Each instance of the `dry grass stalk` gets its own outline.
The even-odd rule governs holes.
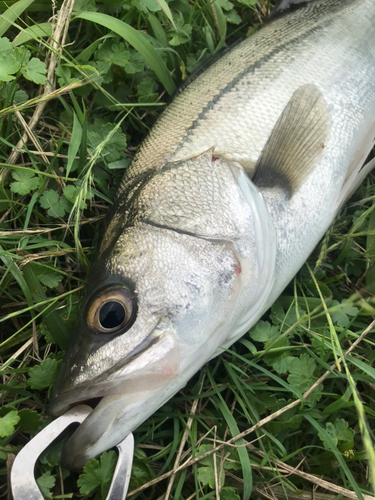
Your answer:
[[[298,490],[294,492],[279,485],[268,485],[263,488],[259,488],[255,491],[259,494],[264,498],[271,500],[333,500],[333,495],[315,491],[315,487],[312,491]],[[340,499],[343,500],[348,500],[349,497],[345,496]]]

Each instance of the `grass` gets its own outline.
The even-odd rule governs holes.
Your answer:
[[[10,42],[0,40],[0,351],[2,362],[0,425],[0,497],[8,498],[7,476],[15,453],[49,421],[44,408],[79,308],[87,271],[93,261],[101,223],[122,176],[138,146],[175,88],[211,55],[259,26],[272,6],[266,1],[171,1],[132,0],[126,3],[64,0],[60,12],[45,4],[22,0],[11,4],[10,10],[1,2],[0,34]],[[375,462],[371,430],[374,426],[374,290],[375,207],[374,182],[370,175],[348,203],[309,260],[264,318],[226,353],[207,364],[184,389],[137,429],[135,458],[129,498],[160,499],[168,492],[173,499],[303,498],[305,489],[321,500],[340,495],[349,498],[364,498],[371,493]],[[104,498],[116,459],[112,450],[89,464],[81,474],[69,473],[59,465],[62,444],[59,440],[41,458],[36,470],[45,498]]]

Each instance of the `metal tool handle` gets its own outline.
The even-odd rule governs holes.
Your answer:
[[[92,410],[89,406],[81,405],[70,410],[63,415],[52,422],[33,438],[17,455],[13,463],[10,480],[12,492],[14,500],[44,500],[36,481],[34,474],[35,464],[40,455],[51,443],[55,439],[70,425],[74,423],[82,423]],[[134,439],[131,433],[122,442],[117,445],[119,456],[111,486],[106,500],[125,500],[130,480],[134,448]]]
[[[134,451],[134,438],[132,434],[129,434],[126,439],[117,445],[119,451],[119,455],[113,478],[106,500],[125,500],[129,485],[131,475]]]

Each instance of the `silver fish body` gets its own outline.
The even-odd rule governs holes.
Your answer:
[[[52,397],[51,412],[57,416],[74,404],[93,398],[102,398],[99,404],[68,442],[66,462],[77,468],[99,453],[118,443],[184,385],[199,368],[245,333],[271,305],[305,261],[333,220],[339,209],[369,169],[360,169],[373,145],[375,134],[375,0],[315,0],[305,7],[276,19],[223,56],[178,94],[159,119],[137,154],[124,178],[90,276],[86,301]],[[106,311],[116,303],[124,304],[125,316],[118,328],[109,321]]]

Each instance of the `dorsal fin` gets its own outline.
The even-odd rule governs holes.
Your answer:
[[[306,84],[295,91],[278,120],[269,138],[257,163],[254,183],[261,187],[281,187],[290,198],[315,167],[318,159],[324,147],[329,131],[329,115],[326,102],[321,91],[314,84]]]

